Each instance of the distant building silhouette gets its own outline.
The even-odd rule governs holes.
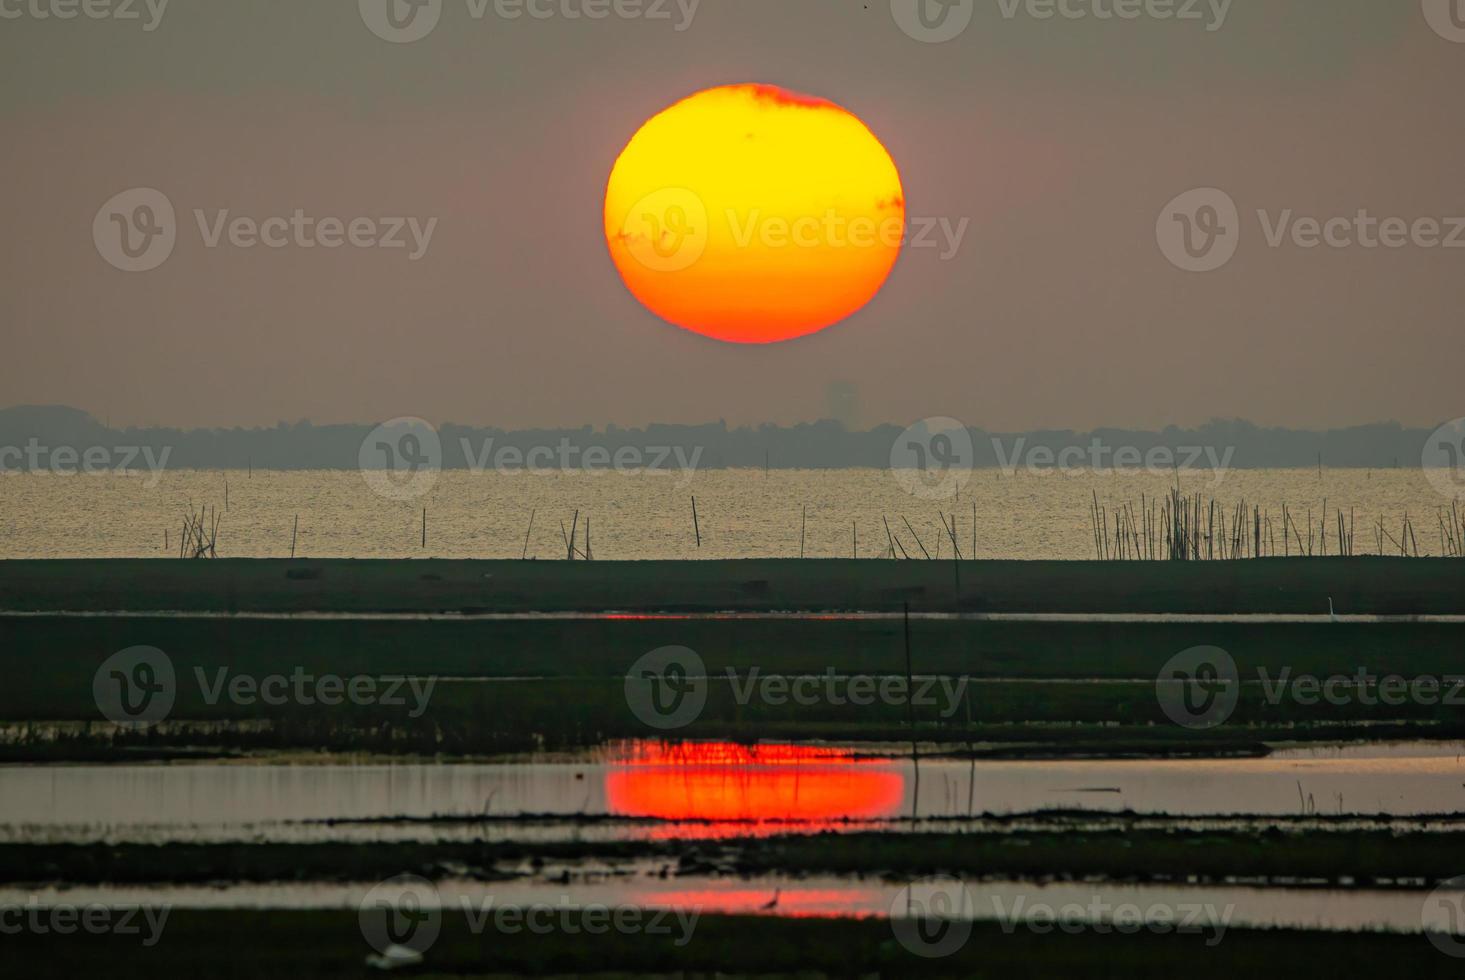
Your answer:
[[[828,418],[841,424],[846,430],[855,431],[859,424],[859,395],[857,386],[850,381],[833,381],[826,388],[826,410]]]

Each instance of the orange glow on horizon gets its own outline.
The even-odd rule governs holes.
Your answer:
[[[608,248],[627,289],[649,310],[673,324],[721,340],[748,343],[774,343],[819,331],[857,312],[879,292],[898,258],[905,230],[904,192],[896,165],[878,139],[858,118],[833,102],[767,85],[745,84],[715,88],[691,96],[653,117],[637,132],[618,158],[608,181],[604,217]]]

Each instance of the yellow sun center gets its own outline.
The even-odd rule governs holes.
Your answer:
[[[855,313],[879,292],[899,254],[905,229],[904,196],[899,174],[885,147],[857,117],[833,103],[762,85],[735,85],[707,90],[680,102],[647,121],[622,152],[609,178],[605,203],[605,230],[612,259],[630,292],[653,313],[674,324],[721,340],[755,343],[782,341],[818,331]]]

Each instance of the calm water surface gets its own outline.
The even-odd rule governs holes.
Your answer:
[[[877,557],[888,548],[884,518],[915,554],[906,519],[932,555],[952,554],[939,514],[954,516],[962,553],[984,558],[1073,559],[1094,557],[1089,515],[1093,493],[1109,508],[1169,494],[1172,476],[1139,472],[976,471],[958,499],[929,500],[911,496],[888,470],[701,470],[691,474],[443,472],[428,495],[404,502],[378,496],[357,471],[175,471],[88,475],[10,474],[0,476],[0,558],[165,556],[176,546],[184,512],[212,505],[223,514],[218,546],[221,556],[288,557],[295,518],[299,517],[298,555],[317,557],[519,557],[524,552],[542,559],[564,558],[562,531],[580,514],[580,544],[589,518],[593,556],[600,559],[795,557],[801,552],[811,557]],[[1336,551],[1336,512],[1340,507],[1355,524],[1356,551],[1376,551],[1372,522],[1380,518],[1397,538],[1405,513],[1412,517],[1421,552],[1440,552],[1435,513],[1449,504],[1417,469],[1379,470],[1193,470],[1179,474],[1183,490],[1214,499],[1230,513],[1243,500],[1269,511],[1278,528],[1284,501],[1307,537],[1308,513],[1317,528],[1327,505],[1330,550]],[[690,496],[696,495],[701,547],[695,542]],[[421,547],[422,507],[428,509],[428,545]]]
[[[942,906],[952,918],[1010,922],[1042,914],[1035,906],[1062,911],[1071,921],[1113,922],[1113,907],[1133,904],[1148,921],[1189,920],[1197,932],[1213,938],[1234,927],[1276,927],[1334,931],[1384,930],[1403,933],[1460,930],[1424,892],[1408,891],[1064,883],[1044,884],[1008,881],[970,881],[954,889],[961,902]],[[862,880],[819,875],[662,879],[656,868],[644,865],[622,868],[620,874],[549,880],[545,874],[489,883],[450,879],[436,882],[434,907],[478,913],[502,906],[584,907],[588,905],[676,909],[700,914],[729,913],[802,917],[905,918],[908,901],[928,902],[932,887],[866,878]],[[227,887],[165,886],[0,887],[0,905],[100,904],[115,907],[319,909],[358,909],[371,891],[371,884],[284,883]],[[1421,938],[1421,956],[1433,953]],[[772,911],[764,908],[776,895],[779,901]]]
[[[0,840],[62,841],[467,839],[485,837],[665,839],[879,828],[911,828],[909,817],[958,819],[1055,809],[1162,814],[1191,817],[1361,814],[1391,816],[1452,815],[1465,807],[1465,761],[1456,745],[1370,752],[1296,749],[1262,759],[1168,760],[986,761],[867,757],[833,746],[779,745],[744,746],[714,743],[621,743],[583,758],[485,764],[12,766],[0,768]],[[467,818],[465,824],[437,825],[421,821],[442,817]],[[542,825],[511,818],[559,817]],[[587,825],[565,818],[597,818]]]

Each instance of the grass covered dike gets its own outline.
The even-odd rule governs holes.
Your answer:
[[[1465,613],[1465,561],[1360,557],[1187,562],[1005,561],[799,559],[597,562],[575,561],[339,559],[73,559],[0,561],[0,608],[14,610],[156,610],[406,612],[650,611],[899,610],[907,601],[917,611],[1105,613],[1109,612],[1326,614],[1330,596],[1339,612],[1402,615]]]

